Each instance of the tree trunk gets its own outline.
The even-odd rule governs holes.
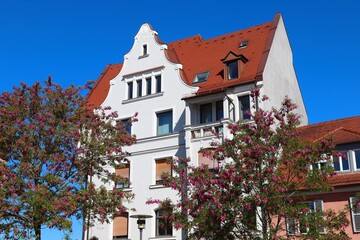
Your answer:
[[[41,240],[41,224],[37,223],[35,223],[34,227],[35,235],[35,239],[37,240]]]

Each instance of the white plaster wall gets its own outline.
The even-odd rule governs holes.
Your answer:
[[[155,211],[158,206],[144,204],[149,199],[163,199],[167,198],[176,199],[176,192],[168,188],[151,186],[155,184],[155,159],[186,155],[184,127],[185,123],[185,102],[181,99],[184,94],[196,91],[197,88],[186,85],[181,78],[179,72],[182,66],[171,62],[165,56],[166,45],[162,45],[156,42],[155,38],[157,34],[148,24],[143,24],[136,36],[133,47],[124,57],[124,64],[122,70],[111,82],[109,93],[102,106],[111,106],[113,110],[118,111],[120,119],[126,119],[138,112],[138,121],[133,124],[131,132],[137,136],[137,144],[124,148],[130,152],[130,174],[131,188],[128,190],[135,194],[135,198],[130,202],[126,204],[129,210],[129,216],[136,214],[152,215],[153,219],[147,219],[146,228],[143,232],[143,240],[155,237]],[[143,97],[136,98],[136,84],[134,84],[134,98],[129,100],[127,96],[127,81],[143,77],[154,76],[161,73],[162,79],[162,92],[150,95],[144,96],[146,92],[146,85],[143,79]],[[157,118],[156,113],[165,110],[173,110],[173,133],[168,135],[156,136],[157,124]],[[91,229],[91,236],[96,236],[103,240],[112,239],[112,224],[99,224]],[[129,218],[128,238],[133,240],[139,238],[139,231],[135,219]],[[143,44],[147,45],[148,56],[143,56]],[[174,229],[173,234],[179,240],[181,232]],[[151,86],[155,89],[155,81]]]
[[[263,94],[265,94],[271,99],[264,104],[265,109],[269,109],[273,106],[279,108],[285,96],[287,96],[295,102],[298,106],[298,112],[301,116],[302,125],[307,125],[308,119],[305,107],[293,65],[292,51],[290,45],[282,18],[280,18],[274,37],[273,42],[263,74]]]

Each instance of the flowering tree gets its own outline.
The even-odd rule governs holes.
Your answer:
[[[109,192],[105,187],[106,183],[115,186],[113,182],[125,181],[109,171],[109,166],[117,167],[128,153],[122,151],[123,146],[131,145],[135,141],[134,137],[127,134],[116,113],[109,113],[109,109],[97,108],[94,112],[92,107],[86,104],[86,99],[81,95],[81,91],[91,88],[91,83],[82,88],[72,86],[65,88],[51,82],[50,77],[43,86],[38,82],[31,86],[21,83],[21,87],[15,87],[13,92],[3,92],[0,96],[0,157],[2,161],[0,165],[0,235],[6,239],[41,239],[41,229],[45,227],[71,231],[72,223],[70,218],[87,219],[87,224],[97,220],[102,222],[107,221],[116,213],[124,210],[123,201],[133,196],[115,188]],[[89,180],[95,175],[104,185],[98,188]]]
[[[198,167],[188,165],[189,161],[183,158],[174,163],[174,176],[164,175],[164,184],[178,191],[181,200],[174,202],[168,199],[162,201],[151,199],[147,203],[157,203],[166,212],[167,220],[174,224],[175,228],[181,228],[188,231],[189,239],[283,239],[294,237],[285,233],[297,235],[301,238],[312,239],[348,239],[347,235],[343,233],[344,227],[348,224],[344,212],[336,213],[330,210],[324,211],[314,203],[305,202],[305,193],[316,191],[327,191],[332,188],[327,182],[328,177],[333,176],[333,169],[330,164],[321,164],[321,168],[309,170],[309,166],[328,161],[333,153],[333,145],[330,139],[317,144],[307,143],[300,139],[296,128],[299,123],[299,116],[292,112],[296,107],[287,97],[279,110],[264,111],[263,109],[255,109],[250,121],[231,124],[229,128],[233,138],[212,144],[213,150],[203,152],[207,157],[211,157],[215,161],[219,161],[219,167],[210,170],[206,164]],[[252,93],[253,106],[257,106],[256,101],[260,101],[259,91],[255,89]],[[261,101],[267,100],[263,96]]]

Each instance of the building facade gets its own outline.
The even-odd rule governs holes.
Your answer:
[[[148,205],[144,202],[151,198],[160,199],[170,198],[174,199],[178,197],[176,192],[161,185],[161,172],[171,172],[171,166],[167,160],[182,157],[189,157],[193,166],[207,162],[200,153],[200,149],[208,147],[214,138],[213,130],[224,138],[228,137],[227,124],[236,121],[244,121],[249,118],[247,111],[252,109],[252,103],[249,98],[250,90],[258,87],[261,93],[268,96],[271,100],[261,104],[262,108],[280,107],[282,101],[286,95],[298,105],[298,112],[302,117],[302,124],[307,125],[307,116],[293,65],[291,48],[281,15],[276,15],[273,21],[242,30],[205,40],[199,35],[166,44],[159,39],[158,34],[149,24],[142,25],[135,37],[134,44],[128,53],[124,55],[123,63],[106,66],[88,97],[88,101],[96,105],[109,106],[118,113],[124,124],[137,112],[139,121],[126,127],[128,133],[136,135],[137,143],[127,149],[132,154],[123,169],[114,170],[118,174],[130,179],[131,184],[118,186],[135,194],[135,198],[127,204],[129,212],[118,217],[110,224],[99,224],[89,229],[89,235],[97,237],[102,240],[119,239],[138,239],[139,232],[136,220],[131,218],[132,215],[145,214],[153,217],[146,220],[146,227],[143,231],[143,239],[182,239],[181,232],[163,224],[161,210],[155,205]]]
[[[339,157],[333,158],[331,162],[320,162],[314,166],[309,167],[313,169],[320,169],[325,164],[331,164],[336,171],[336,175],[329,178],[329,182],[334,188],[333,192],[321,193],[313,193],[308,195],[307,200],[310,203],[316,205],[323,210],[331,209],[336,211],[345,209],[350,206],[351,208],[347,215],[350,224],[345,230],[348,235],[353,239],[360,239],[360,208],[352,206],[359,201],[358,193],[360,192],[360,116],[312,124],[299,128],[302,139],[312,142],[317,142],[327,138],[332,138],[336,147],[335,149],[344,155]],[[288,226],[286,234],[295,236],[301,234],[300,229]]]

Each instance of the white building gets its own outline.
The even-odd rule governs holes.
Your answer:
[[[253,27],[206,40],[199,35],[183,39],[167,44],[163,43],[149,24],[143,24],[135,37],[134,43],[130,51],[124,55],[124,62],[120,64],[108,65],[100,76],[94,88],[88,97],[88,101],[97,105],[110,106],[119,113],[122,119],[126,120],[138,112],[138,121],[127,129],[137,136],[137,143],[129,148],[130,155],[128,168],[118,170],[119,174],[130,177],[131,186],[123,186],[125,191],[132,191],[136,197],[127,207],[137,209],[117,218],[112,224],[98,225],[90,229],[90,236],[97,236],[100,240],[121,239],[138,239],[139,232],[136,220],[128,217],[137,214],[144,214],[154,216],[146,221],[146,228],[143,233],[143,239],[181,239],[181,231],[160,226],[161,214],[155,205],[146,205],[145,202],[150,198],[160,199],[177,197],[174,191],[161,185],[159,177],[162,171],[171,171],[171,166],[166,163],[166,159],[183,156],[190,157],[193,165],[206,160],[198,150],[208,146],[213,137],[212,130],[216,130],[225,137],[227,123],[248,118],[245,112],[250,107],[249,90],[256,87],[271,100],[261,107],[268,109],[273,106],[279,107],[285,96],[289,96],[299,106],[298,110],[302,117],[302,124],[307,125],[307,115],[293,66],[291,49],[281,15],[276,15],[273,21]]]

